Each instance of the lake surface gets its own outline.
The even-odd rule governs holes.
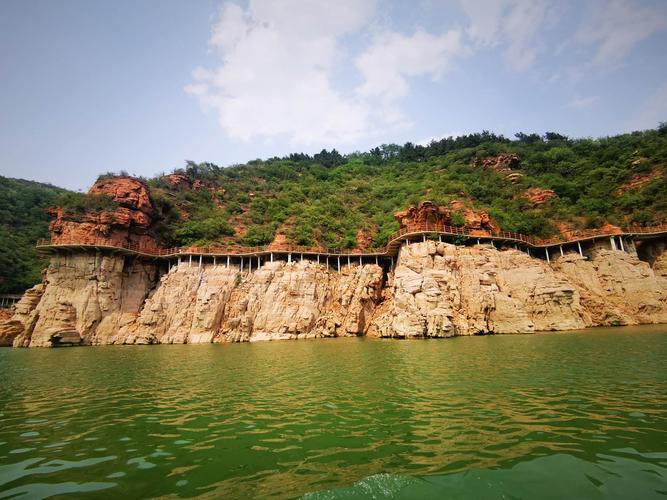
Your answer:
[[[419,341],[341,339],[222,345],[124,346],[53,349],[0,349],[0,497],[38,498],[56,494],[96,498],[115,497],[196,496],[234,498],[258,497],[327,499],[346,498],[667,498],[667,326],[653,326],[528,335],[514,335]]]

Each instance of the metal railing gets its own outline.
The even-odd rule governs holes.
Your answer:
[[[652,226],[631,226],[624,228],[592,229],[577,231],[566,237],[555,237],[544,239],[539,239],[516,232],[506,232],[490,233],[486,231],[446,225],[416,224],[404,228],[390,235],[386,247],[363,249],[345,249],[291,245],[246,247],[237,245],[222,246],[218,245],[180,247],[167,248],[131,242],[120,242],[102,238],[69,239],[56,237],[49,240],[41,239],[37,241],[36,247],[97,247],[128,251],[155,257],[168,257],[182,255],[242,256],[273,253],[282,254],[286,253],[334,256],[390,255],[395,247],[407,239],[405,236],[435,234],[455,237],[459,236],[484,240],[513,242],[532,247],[547,247],[565,244],[607,236],[633,236],[647,234],[667,234],[667,224]]]

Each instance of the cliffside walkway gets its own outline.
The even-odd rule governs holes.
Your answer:
[[[288,262],[306,258],[320,262],[321,257],[329,264],[332,258],[340,269],[341,262],[349,265],[353,257],[360,262],[374,259],[376,263],[381,259],[395,259],[402,244],[406,242],[425,241],[429,239],[459,244],[489,244],[500,247],[512,247],[526,251],[531,255],[549,260],[554,256],[563,255],[564,248],[575,249],[583,256],[582,244],[595,242],[599,240],[608,240],[612,250],[634,251],[634,240],[650,239],[667,236],[667,224],[655,226],[633,226],[620,229],[581,231],[567,240],[563,238],[537,239],[520,233],[504,232],[492,235],[478,230],[442,225],[416,225],[407,227],[390,235],[386,247],[362,250],[354,249],[336,249],[320,247],[290,246],[274,246],[270,245],[258,247],[222,246],[165,248],[136,244],[128,242],[120,244],[107,239],[87,239],[74,241],[58,238],[50,240],[38,240],[36,247],[39,252],[45,254],[79,251],[90,249],[138,256],[169,261],[187,259],[191,265],[193,257],[202,262],[202,258],[212,259],[215,264],[220,257],[220,263],[240,260],[242,270],[245,257],[251,269],[254,257],[258,259],[257,263],[273,261],[274,257],[286,257]]]
[[[8,309],[12,307],[21,299],[22,295],[20,294],[0,294],[0,309]]]

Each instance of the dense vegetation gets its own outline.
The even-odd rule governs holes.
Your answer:
[[[41,280],[41,270],[48,264],[36,254],[35,245],[36,239],[48,237],[49,216],[45,211],[47,207],[58,204],[58,200],[68,192],[53,186],[29,181],[5,178],[0,176],[0,293],[22,292]]]
[[[176,172],[189,177],[189,182],[173,185],[161,175],[147,180],[153,200],[160,213],[154,231],[164,244],[177,246],[214,243],[254,246],[270,243],[280,231],[293,243],[307,245],[320,244],[329,247],[355,247],[359,228],[371,236],[373,245],[383,245],[388,235],[399,227],[392,214],[426,199],[443,205],[457,198],[471,208],[487,210],[505,230],[545,237],[557,231],[556,224],[564,222],[576,228],[598,227],[607,222],[618,225],[667,223],[667,125],[663,124],[657,129],[598,139],[573,139],[551,132],[541,135],[518,133],[513,140],[488,132],[438,140],[426,146],[385,144],[365,153],[342,154],[325,150],[312,156],[301,153],[222,168],[210,163],[188,163]],[[72,213],[114,209],[114,202],[103,196],[86,196],[31,182],[0,178],[0,291],[20,291],[37,282],[43,262],[39,261],[33,246],[37,238],[47,236],[48,217],[44,210],[49,205],[62,205]],[[473,160],[508,153],[517,154],[521,163],[514,168],[522,175],[512,181],[504,174],[475,166]],[[521,194],[533,187],[553,189],[558,196],[546,204],[534,208]],[[645,181],[633,189],[621,189],[643,175]],[[460,226],[464,221],[460,214],[454,214],[453,223]]]
[[[335,149],[310,156],[302,153],[224,168],[208,163],[196,164],[188,161],[186,168],[176,171],[202,182],[199,189],[171,186],[160,176],[148,181],[155,201],[165,215],[158,228],[159,236],[171,245],[204,244],[214,242],[260,245],[272,241],[278,231],[284,232],[292,242],[305,245],[320,244],[330,247],[354,247],[359,228],[372,235],[374,245],[383,245],[388,234],[399,228],[392,214],[424,199],[443,204],[457,198],[473,208],[487,210],[505,229],[545,237],[556,232],[555,222],[566,222],[576,228],[597,227],[606,222],[619,225],[660,223],[667,220],[667,175],[663,175],[667,158],[667,125],[657,129],[598,139],[573,139],[551,132],[544,135],[518,133],[514,140],[487,132],[434,141],[429,145],[384,145],[365,153],[339,154]],[[522,161],[516,170],[523,175],[512,182],[504,175],[472,165],[474,160],[504,153],[516,153]],[[530,187],[551,188],[558,194],[549,204],[534,208],[521,194]],[[618,189],[635,176],[649,175],[656,178],[639,189],[622,192]]]

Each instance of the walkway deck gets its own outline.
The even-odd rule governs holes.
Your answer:
[[[4,309],[6,308],[10,308],[16,304],[20,300],[22,296],[21,294],[0,294],[0,308]]]
[[[541,240],[519,233],[505,232],[494,235],[482,234],[478,231],[458,227],[438,225],[417,225],[405,228],[391,235],[385,247],[362,250],[338,249],[318,247],[290,246],[234,247],[195,247],[165,248],[145,246],[129,243],[120,245],[109,240],[99,239],[73,241],[61,240],[39,240],[36,245],[39,252],[49,254],[60,251],[72,251],[93,249],[125,254],[131,254],[154,259],[170,259],[190,256],[243,258],[248,257],[269,257],[273,255],[302,255],[308,257],[340,258],[363,257],[391,258],[397,256],[401,245],[407,241],[435,239],[463,244],[467,242],[496,244],[500,246],[512,245],[522,249],[545,249],[548,254],[549,249],[590,242],[601,239],[611,239],[612,246],[619,244],[620,248],[624,247],[623,240],[647,239],[667,236],[667,224],[656,226],[634,226],[611,231],[593,230],[582,231],[570,239],[553,238]]]

